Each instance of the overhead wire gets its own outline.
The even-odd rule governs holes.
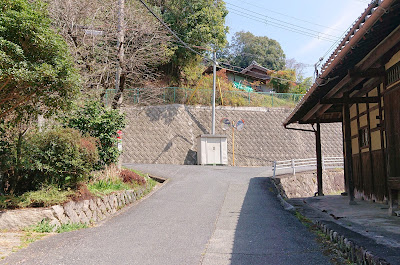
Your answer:
[[[227,3],[227,4],[235,7],[236,8],[241,8],[241,9],[246,11],[247,12],[253,13],[259,16],[266,18],[270,23],[277,24],[284,26],[290,27],[295,29],[304,30],[311,32],[314,32],[314,34],[320,34],[323,36],[336,38],[337,36],[332,35],[308,28],[302,26],[296,25],[292,23],[288,22],[282,20],[267,16],[258,12],[244,8],[235,4]]]
[[[260,18],[255,17],[252,15],[233,8],[231,8],[230,12],[258,22],[273,26],[296,33],[306,36],[315,38],[326,41],[333,42],[337,40],[329,37],[327,37],[321,36],[315,33],[309,32],[286,26],[282,25]]]
[[[292,16],[273,10],[257,5],[253,4],[254,3],[249,3],[245,1],[241,0],[240,3],[244,3],[260,9],[269,11],[269,12],[273,13],[286,17],[299,21],[310,24],[315,26],[333,30],[339,32],[343,31],[342,30],[330,27],[313,22],[299,18]],[[226,3],[228,4],[227,0]]]
[[[196,51],[192,48],[179,37],[164,21],[156,15],[153,11],[143,0],[139,0],[144,6],[159,22],[175,37],[184,47],[198,55],[209,61],[214,62],[213,60]]]

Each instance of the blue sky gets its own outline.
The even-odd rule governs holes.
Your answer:
[[[327,59],[332,51],[327,54],[330,48],[336,48],[337,44],[334,43],[362,13],[371,1],[365,0],[289,0],[267,1],[245,0],[225,0],[229,13],[226,19],[226,24],[230,29],[228,40],[230,41],[232,35],[238,31],[249,31],[258,36],[265,36],[277,40],[281,45],[286,55],[287,59],[293,58],[297,61],[309,65],[314,65],[323,55]],[[314,67],[308,66],[305,70],[305,76],[312,76],[314,71]]]

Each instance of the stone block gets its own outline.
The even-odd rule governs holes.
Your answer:
[[[81,209],[78,213],[79,219],[79,223],[83,223],[88,224],[90,223],[90,221],[86,215]]]
[[[84,200],[82,206],[82,210],[85,212],[89,210],[89,200]]]
[[[93,214],[91,210],[89,209],[86,211],[84,211],[85,214],[88,219],[92,221],[93,217],[92,219],[93,215]]]
[[[79,217],[75,211],[76,206],[74,202],[71,201],[71,202],[66,203],[64,206],[64,211],[69,219],[71,223],[78,223],[80,222],[80,218]]]
[[[97,209],[98,207],[95,200],[94,199],[90,199],[89,202],[89,209],[93,211]]]
[[[63,207],[59,205],[55,205],[51,207],[53,211],[54,216],[55,216],[60,223],[64,224],[69,222],[69,218],[66,215]]]

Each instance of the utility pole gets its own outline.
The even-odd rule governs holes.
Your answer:
[[[216,57],[216,50],[214,47],[213,54],[213,87],[212,104],[212,127],[211,134],[214,135],[215,135],[215,105],[216,87],[216,64],[217,66]]]
[[[118,12],[117,43],[117,53],[118,51],[117,59],[118,57],[116,73],[115,88],[116,93],[112,105],[112,109],[116,109],[122,100],[122,96],[123,88],[125,81],[125,74],[123,73],[124,63],[124,48],[125,26],[125,21],[124,17],[125,13],[125,0],[118,0],[118,9],[117,14]]]

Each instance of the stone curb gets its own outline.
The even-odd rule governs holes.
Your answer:
[[[46,208],[32,208],[15,210],[11,210],[0,212],[0,230],[19,230],[29,226],[34,225],[43,220],[47,220],[56,227],[58,227],[63,224],[72,223],[83,223],[88,224],[93,223],[97,223],[107,218],[126,206],[135,202],[141,198],[146,189],[146,187],[136,191],[129,190],[113,193],[109,195],[76,202],[70,201],[62,205],[56,205]]]
[[[329,228],[326,225],[319,221],[312,222],[328,237],[330,242],[336,243],[339,250],[342,251],[349,260],[357,264],[376,265],[388,265],[391,264],[384,259],[376,256],[366,249],[356,244],[344,236]]]
[[[366,249],[356,244],[352,241],[348,239],[344,236],[329,228],[326,225],[319,221],[311,220],[316,226],[319,229],[325,234],[330,242],[336,243],[339,250],[352,262],[357,264],[368,265],[389,265],[390,263],[386,261],[386,260],[375,255]],[[283,187],[278,187],[279,183],[278,185],[274,180],[271,180],[279,194],[277,196],[285,210],[292,212],[296,212],[295,207],[285,201],[281,194]]]

